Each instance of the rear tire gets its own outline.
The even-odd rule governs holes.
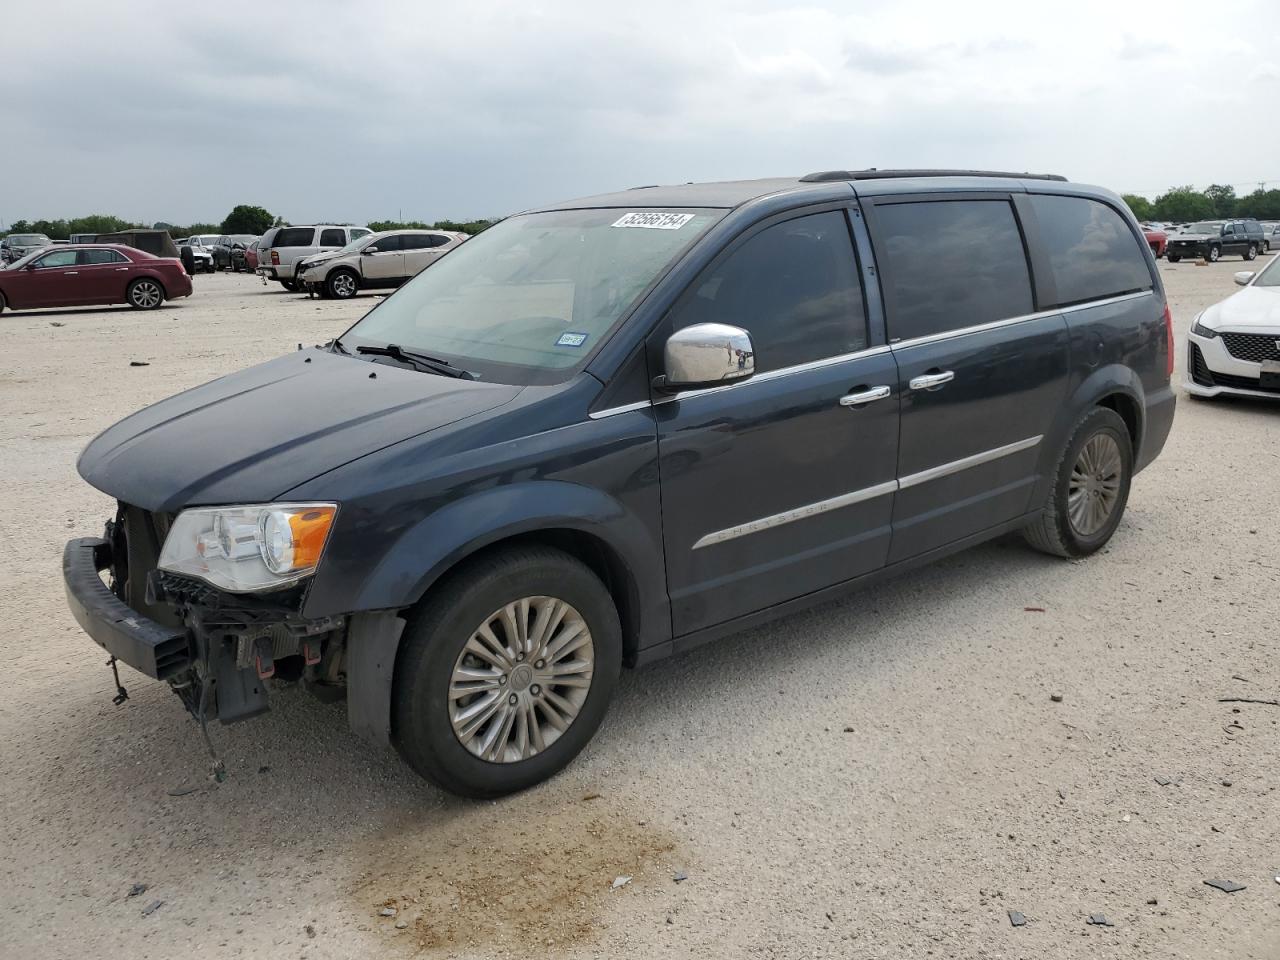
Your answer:
[[[1029,545],[1040,551],[1062,557],[1082,557],[1094,553],[1109,541],[1122,518],[1130,488],[1133,469],[1132,442],[1125,421],[1113,410],[1097,406],[1079,421],[1054,468],[1053,485],[1037,519],[1022,530]]]
[[[490,798],[526,789],[558,773],[586,745],[602,721],[621,668],[622,640],[618,615],[609,593],[592,571],[574,557],[556,549],[538,546],[507,549],[467,562],[432,591],[411,616],[403,636],[394,675],[392,701],[392,738],[404,760],[420,775],[451,793],[474,798]]]
[[[161,306],[165,298],[165,292],[159,281],[146,277],[134,280],[128,287],[126,293],[126,299],[131,307],[141,310],[154,310]]]
[[[0,293],[0,313],[2,313],[7,306],[7,302],[3,294],[4,293]]]
[[[1246,251],[1243,256],[1246,261],[1251,261],[1256,259],[1258,255],[1258,249],[1256,245],[1251,242],[1248,246]]]

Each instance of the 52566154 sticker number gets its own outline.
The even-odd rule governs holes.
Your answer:
[[[640,228],[674,230],[681,228],[694,218],[694,214],[673,213],[656,211],[637,211],[625,214],[612,224],[613,227],[624,228]]]

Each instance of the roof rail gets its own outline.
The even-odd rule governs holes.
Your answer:
[[[912,178],[949,177],[955,176],[1049,180],[1066,182],[1067,178],[1057,174],[1037,174],[1022,172],[952,169],[893,169],[879,170],[875,168],[854,171],[842,170],[822,171],[809,174],[800,178],[800,182],[810,183],[849,180],[864,180]]]

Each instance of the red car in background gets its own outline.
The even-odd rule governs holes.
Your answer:
[[[258,252],[259,240],[255,239],[247,245],[244,251],[244,260],[246,272],[251,273],[255,273],[258,266]]]
[[[1156,259],[1160,259],[1165,253],[1168,240],[1168,236],[1165,231],[1144,226],[1143,229],[1144,236],[1152,251]]]
[[[192,292],[192,284],[179,259],[161,257],[127,246],[112,244],[87,244],[45,248],[20,259],[0,270],[0,312],[7,306],[16,309],[79,306],[126,303],[137,309],[156,309],[166,300],[189,296]]]

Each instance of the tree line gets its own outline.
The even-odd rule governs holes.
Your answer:
[[[197,223],[182,225],[161,221],[150,224],[137,223],[111,215],[97,214],[68,219],[46,220],[18,220],[11,223],[9,233],[40,233],[54,240],[66,240],[77,234],[105,235],[131,229],[166,229],[175,239],[197,234],[235,234],[260,235],[273,226],[291,225],[260,206],[242,204],[235,207],[221,223]],[[475,235],[492,224],[492,220],[477,220],[462,222],[444,220],[431,224],[416,222],[374,221],[367,225],[375,231],[398,229],[434,229],[454,231]]]
[[[1139,221],[1187,222],[1238,217],[1251,217],[1261,220],[1280,220],[1280,189],[1265,190],[1260,188],[1239,198],[1231,185],[1214,184],[1201,191],[1189,186],[1172,187],[1153,201],[1140,195],[1124,194],[1123,198]]]

